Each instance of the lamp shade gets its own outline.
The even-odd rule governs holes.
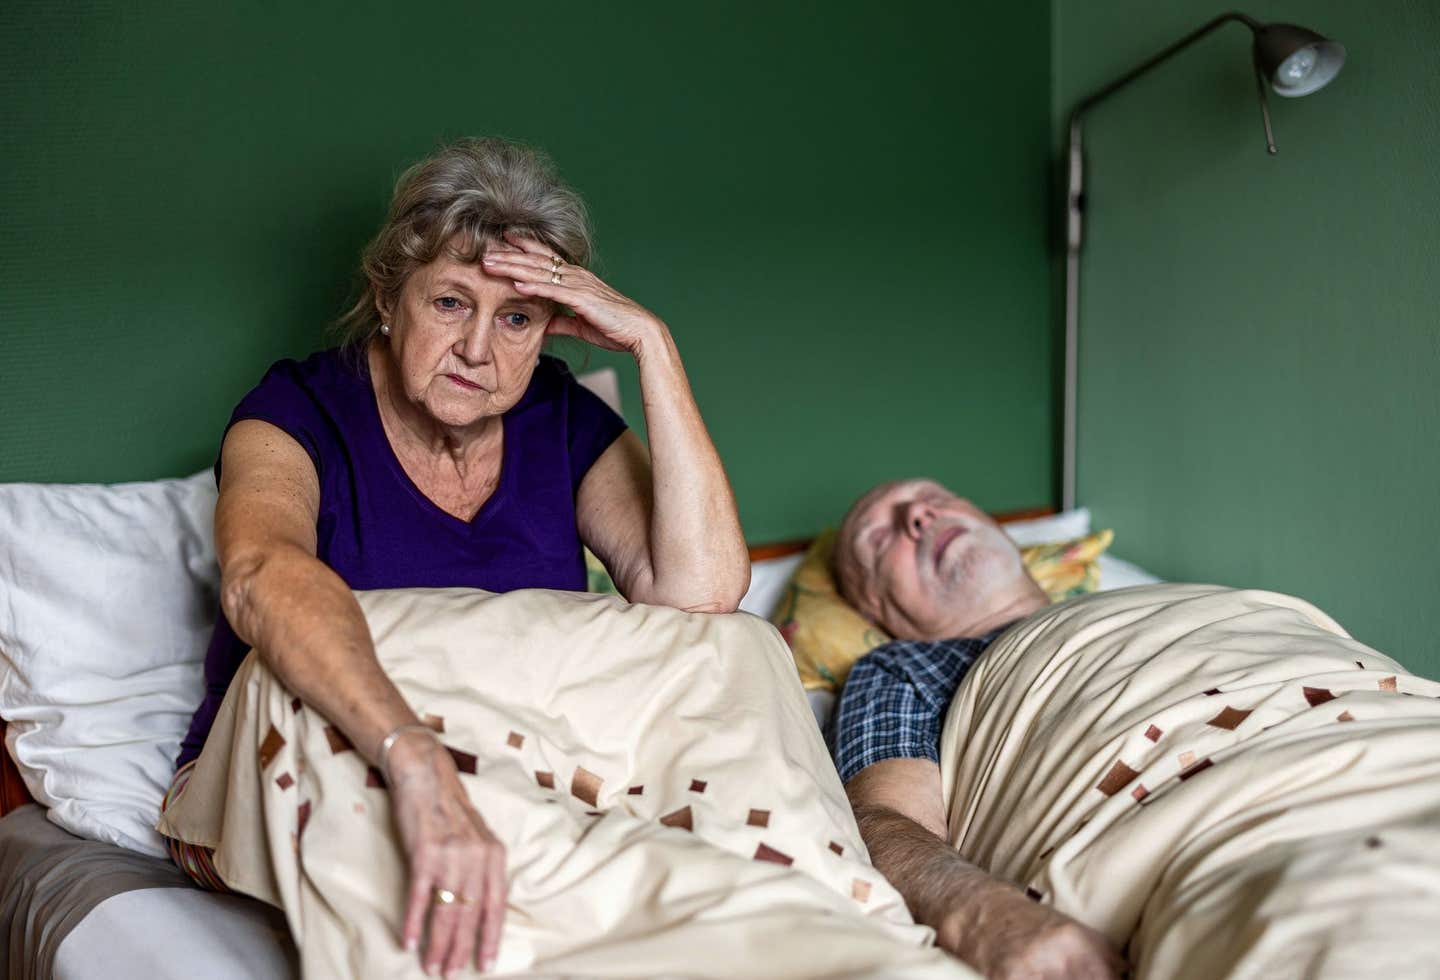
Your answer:
[[[1345,47],[1303,27],[1287,24],[1267,24],[1254,32],[1254,59],[1261,72],[1277,95],[1288,97],[1305,96],[1327,85],[1339,72],[1345,61]]]

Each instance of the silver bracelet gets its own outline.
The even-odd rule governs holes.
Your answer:
[[[420,723],[407,723],[399,726],[389,733],[381,742],[377,755],[377,765],[387,786],[391,783],[388,765],[388,756],[396,741],[404,734],[411,731],[422,732],[428,735],[438,743],[439,737],[435,730],[428,726]]]

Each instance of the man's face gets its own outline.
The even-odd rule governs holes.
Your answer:
[[[987,514],[932,480],[910,480],[879,486],[860,500],[847,516],[838,535],[836,561],[842,589],[860,611],[899,637],[934,639],[961,634],[953,631],[984,618],[996,599],[1027,575],[1017,548]]]

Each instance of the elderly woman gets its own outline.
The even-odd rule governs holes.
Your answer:
[[[599,555],[628,599],[708,612],[732,612],[748,585],[749,567],[733,496],[690,390],[667,324],[590,273],[591,239],[582,202],[537,151],[506,141],[480,138],[449,145],[400,177],[387,221],[363,256],[364,296],[346,317],[347,343],[304,360],[278,362],[236,408],[224,437],[217,472],[216,546],[221,568],[221,613],[206,659],[207,692],[182,747],[170,800],[179,795],[241,661],[253,645],[286,686],[340,729],[386,776],[410,878],[403,940],[416,948],[427,924],[426,971],[494,961],[506,898],[505,853],[463,790],[452,757],[420,722],[380,666],[353,589],[458,586],[501,592],[521,588],[584,589],[583,543]],[[635,357],[638,367],[651,452],[612,411],[575,381],[561,361],[539,353],[547,337],[568,336]],[[176,859],[203,884],[218,885],[203,851],[174,842]]]

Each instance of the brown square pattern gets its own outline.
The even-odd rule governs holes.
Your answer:
[[[272,723],[258,750],[258,760],[262,771],[270,765],[287,742]]]
[[[770,810],[750,809],[747,818],[747,825],[751,826],[764,828],[768,826],[770,814]]]
[[[757,847],[753,859],[759,861],[765,861],[788,866],[793,865],[793,858],[761,842]]]
[[[843,856],[844,850],[844,846],[834,841],[829,841],[828,848],[837,855]]]
[[[1211,759],[1205,758],[1184,770],[1178,775],[1181,781],[1187,780],[1214,765]]]
[[[1227,705],[1221,712],[1206,723],[1211,726],[1227,730],[1235,730],[1251,714],[1250,710],[1237,709]]]
[[[708,784],[706,781],[696,779],[692,779],[689,786],[689,790],[696,793],[703,794],[705,791]]]
[[[352,743],[336,726],[326,726],[324,733],[332,754],[339,754],[353,749]]]
[[[510,731],[507,736],[506,743],[510,748],[519,749],[523,747],[525,739],[524,735],[514,731]]]
[[[693,818],[691,809],[688,805],[661,817],[660,822],[666,826],[683,828],[688,831],[693,831]]]
[[[296,782],[288,771],[281,774],[275,781],[278,786],[282,791],[287,790]]]
[[[449,746],[445,746],[452,758],[459,772],[466,774],[474,775],[477,771],[478,757],[471,753],[465,752]]]
[[[1112,796],[1122,789],[1138,776],[1139,772],[1131,768],[1122,761],[1117,761],[1095,788],[1107,796]]]
[[[535,771],[534,774],[538,785],[547,789],[554,789],[556,785],[553,772],[545,771]]]
[[[1147,739],[1153,742],[1158,742],[1164,732],[1152,723],[1147,729],[1144,734]]]
[[[598,775],[583,768],[577,766],[572,776],[571,789],[572,795],[591,806],[596,806],[600,789],[604,782]]]

